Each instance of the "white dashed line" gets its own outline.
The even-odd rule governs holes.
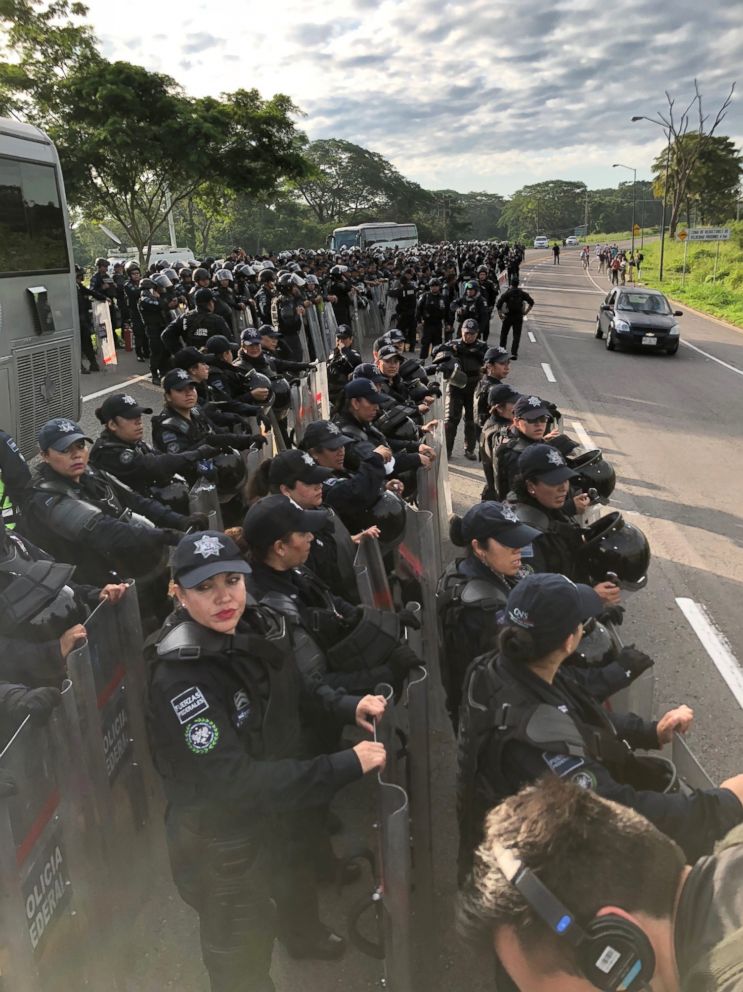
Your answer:
[[[743,375],[743,370],[732,365],[714,356],[695,345],[681,339],[680,344],[691,349],[705,357],[713,361],[727,369],[739,375]]]
[[[529,339],[531,343],[536,344],[536,338],[532,331],[528,331],[527,333]]]
[[[129,386],[136,382],[151,378],[151,374],[146,374],[140,376],[132,377],[124,381],[82,397],[82,401],[85,402],[118,390],[123,391]]]
[[[743,670],[733,654],[729,643],[710,617],[704,607],[689,598],[676,598],[676,602],[694,631],[739,705],[743,708]]]
[[[596,448],[584,427],[580,421],[572,420],[572,426],[574,431],[579,440],[582,447],[587,451]]]
[[[546,377],[548,381],[552,383],[556,383],[556,379],[550,365],[547,363],[541,363],[541,366]]]

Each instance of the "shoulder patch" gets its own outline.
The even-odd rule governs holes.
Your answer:
[[[185,724],[195,717],[206,711],[209,706],[200,688],[194,686],[180,693],[169,701],[176,716],[181,724]]]
[[[119,457],[120,462],[125,465],[129,464],[133,461],[135,454],[133,450],[126,448],[121,453]]]
[[[219,729],[216,723],[209,719],[198,719],[188,725],[185,731],[185,738],[187,746],[193,753],[198,755],[207,753],[214,749],[219,739]]]
[[[579,787],[592,790],[596,788],[597,784],[597,778],[595,774],[588,770],[584,769],[571,775],[569,780]]]
[[[559,777],[563,778],[570,776],[585,764],[584,758],[562,754],[557,754],[550,752],[543,752],[542,756],[544,761],[552,772]]]

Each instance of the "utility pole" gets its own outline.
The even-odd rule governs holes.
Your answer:
[[[589,191],[587,186],[586,188],[584,218],[585,237],[587,237],[588,233],[588,227],[589,205]]]
[[[634,231],[635,225],[636,176],[637,171],[636,168],[630,167],[617,163],[613,165],[614,168],[619,167],[633,172],[632,201],[632,219],[631,224],[632,228],[631,237],[631,251],[634,255],[635,243],[635,235]]]
[[[668,183],[670,159],[671,141],[671,130],[669,126],[668,130],[661,121],[642,115],[636,115],[631,118],[631,122],[637,122],[641,120],[645,120],[662,128],[667,137],[667,142],[665,171],[661,225],[660,241],[659,281],[663,280],[664,255],[666,212]]]

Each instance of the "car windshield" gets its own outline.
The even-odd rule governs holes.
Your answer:
[[[640,313],[667,315],[671,313],[670,309],[664,297],[659,295],[639,292],[622,293],[619,298],[617,304],[617,309],[627,311],[632,311]]]

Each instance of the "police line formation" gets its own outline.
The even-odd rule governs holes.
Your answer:
[[[214,992],[268,991],[275,940],[296,959],[341,957],[347,941],[319,918],[318,887],[359,884],[360,863],[338,859],[330,837],[344,827],[331,803],[339,791],[373,772],[389,784],[401,736],[415,774],[396,773],[398,793],[412,789],[413,824],[404,823],[403,848],[412,830],[416,893],[431,896],[430,865],[414,843],[430,846],[430,768],[420,762],[430,743],[406,725],[403,710],[423,679],[427,706],[443,697],[458,749],[457,816],[461,930],[497,952],[497,988],[741,989],[741,834],[712,849],[743,820],[743,775],[714,786],[684,775],[660,749],[688,730],[694,714],[684,705],[652,719],[652,657],[619,639],[622,589],[642,595],[651,553],[643,533],[609,508],[615,472],[599,450],[584,451],[561,430],[560,412],[548,398],[518,392],[517,360],[523,316],[535,302],[519,285],[521,246],[469,243],[363,254],[301,251],[254,259],[238,249],[224,260],[142,271],[99,259],[89,289],[78,270],[83,353],[95,371],[89,301],[106,299],[164,396],[145,440],[147,409],[125,392],[108,394],[96,411],[102,430],[94,440],[68,419],[52,419],[39,432],[40,460],[31,471],[7,434],[2,434],[2,559],[0,577],[3,834],[12,856],[3,863],[3,928],[18,907],[23,932],[3,966],[11,990],[36,987],[44,936],[66,898],[61,847],[47,841],[35,874],[23,863],[41,833],[23,771],[81,748],[70,714],[77,712],[85,735],[101,719],[106,763],[101,780],[111,787],[139,725],[166,799],[166,836],[175,885],[199,917],[202,956]],[[382,909],[384,940],[376,945],[356,932],[354,943],[384,958],[393,992],[414,988],[436,952],[421,935],[412,951],[408,916],[431,912],[408,892]],[[464,454],[483,466],[482,500],[447,522],[457,555],[444,566],[447,464],[464,418]],[[410,850],[380,887],[409,884]],[[76,829],[91,840],[101,823],[77,810]],[[111,686],[140,690],[111,712]],[[403,715],[394,739],[382,732],[392,711]],[[102,757],[83,739],[80,761],[94,763]],[[149,765],[140,737],[133,767]],[[487,344],[500,320],[499,344]]]

